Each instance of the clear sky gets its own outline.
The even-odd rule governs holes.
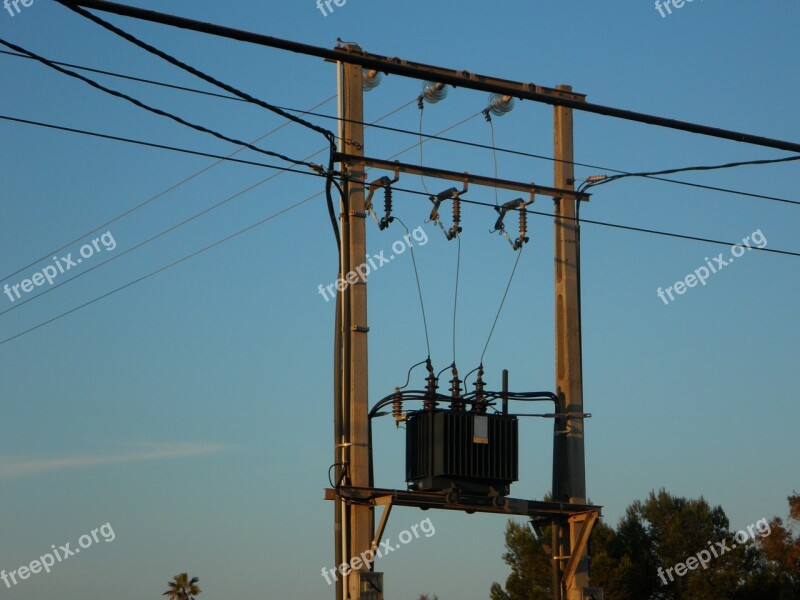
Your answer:
[[[109,522],[115,535],[8,589],[0,582],[0,596],[22,600],[114,597],[120,600],[158,598],[172,575],[185,570],[200,577],[204,598],[331,598],[320,569],[333,565],[332,504],[322,500],[332,453],[332,367],[334,306],[316,291],[336,278],[335,244],[321,196],[221,245],[18,338],[2,342],[205,247],[322,190],[319,179],[289,174],[277,176],[125,256],[121,253],[275,174],[268,169],[229,163],[214,167],[108,227],[92,229],[212,164],[213,160],[0,120],[0,278],[0,285],[17,285],[98,239],[83,262],[13,299],[0,294],[0,569],[13,570]],[[657,294],[731,248],[585,224],[582,235],[585,385],[588,494],[614,525],[628,504],[657,488],[722,505],[736,528],[786,512],[786,497],[798,486],[798,257],[750,251],[666,304]],[[138,0],[135,5],[332,48],[339,37],[372,52],[549,86],[569,84],[594,102],[792,141],[799,140],[798,3],[694,1],[662,17],[651,2],[392,2],[351,0],[324,17],[311,0],[289,3]],[[797,205],[631,178],[598,188],[582,217],[734,242],[749,236],[770,248],[800,251]],[[429,516],[437,531],[380,560],[389,598],[486,599],[492,581],[504,581],[503,517],[395,510],[386,535],[391,538]],[[0,114],[221,154],[237,146],[167,121],[31,61],[0,54]],[[213,75],[277,105],[335,113],[335,67],[320,60],[111,16],[109,20]],[[515,390],[554,389],[552,219],[531,216],[531,235],[485,360],[489,384],[495,388],[505,367]],[[54,60],[209,90],[208,86],[47,0],[36,0],[19,11],[0,9],[0,37]],[[575,160],[605,168],[642,171],[784,156],[788,153],[580,113],[575,116]],[[426,352],[411,258],[408,252],[370,277],[370,397],[373,403],[393,390]],[[464,207],[456,356],[463,373],[476,365],[516,257],[504,239],[489,233],[496,215],[487,208]],[[452,361],[452,320],[456,249],[427,218],[430,206],[425,197],[397,194],[396,210],[410,229],[422,227],[428,242],[416,247],[435,366],[440,370]],[[94,74],[99,82],[236,138],[252,141],[282,124],[282,119],[256,106]],[[678,176],[684,180],[798,201],[798,166],[793,163]],[[493,120],[497,146],[552,156],[551,107],[519,101],[511,113]],[[434,133],[472,116],[448,135],[487,144],[492,136],[481,114],[487,94],[452,88],[446,101],[425,108],[423,130]],[[521,480],[511,488],[515,497],[540,498],[550,490],[551,422],[528,420],[521,423]],[[385,124],[416,131],[420,82],[388,77],[365,97],[366,119],[372,121],[402,106]],[[385,418],[375,425],[376,484],[403,488],[404,434]],[[425,145],[425,164],[492,175],[492,152],[433,141]],[[261,147],[303,158],[326,147],[321,136],[292,124],[259,141]],[[552,184],[551,162],[499,153],[500,177]],[[365,151],[386,158],[416,143],[414,136],[369,130]],[[368,222],[370,252],[389,251],[403,233],[396,225],[382,232]],[[474,188],[469,198],[494,202],[494,190]],[[420,178],[403,176],[401,185],[422,190]],[[281,161],[245,151],[243,158],[277,164]],[[540,196],[534,208],[550,212],[551,202]],[[578,178],[605,172],[580,166]],[[399,158],[419,162],[416,147]],[[431,190],[452,184],[426,179]]]

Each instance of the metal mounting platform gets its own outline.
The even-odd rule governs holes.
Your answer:
[[[420,508],[424,510],[431,509],[453,510],[471,513],[475,512],[527,516],[533,518],[542,517],[550,519],[591,513],[599,515],[602,507],[598,506],[521,499],[497,496],[493,497],[458,494],[451,492],[437,492],[372,488],[344,486],[336,489],[325,488],[325,500],[341,499],[348,503],[372,506],[403,506]]]

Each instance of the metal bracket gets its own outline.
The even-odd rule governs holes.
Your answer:
[[[566,586],[566,589],[571,589],[575,574],[579,565],[580,559],[587,547],[589,538],[594,525],[598,519],[599,511],[592,511],[587,513],[570,516],[568,521],[571,523],[582,521],[582,525],[575,541],[575,544],[571,551],[569,559],[566,565],[562,579],[562,584]]]

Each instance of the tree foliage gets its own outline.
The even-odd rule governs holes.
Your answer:
[[[202,592],[197,583],[200,579],[197,577],[189,578],[187,573],[183,572],[173,577],[172,581],[168,582],[168,590],[161,595],[166,596],[171,600],[195,600],[194,597]]]
[[[800,600],[800,536],[795,536],[791,527],[800,524],[800,494],[789,497],[789,526],[779,518],[758,521],[760,529],[755,530],[755,543],[735,544],[728,518],[720,506],[711,507],[704,498],[690,499],[674,496],[662,489],[630,505],[615,529],[599,521],[593,531],[590,548],[592,585],[603,588],[606,600]],[[502,557],[512,570],[504,587],[495,582],[491,588],[491,600],[548,600],[552,599],[551,574],[547,531],[540,541],[527,526],[511,521],[506,526],[506,552]],[[695,559],[693,568],[683,569],[679,576],[676,565],[691,565],[689,558],[708,557],[702,565]]]

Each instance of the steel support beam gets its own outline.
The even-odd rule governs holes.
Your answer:
[[[487,187],[507,189],[529,194],[535,194],[547,196],[554,198],[570,198],[588,201],[591,195],[577,192],[573,189],[568,188],[558,189],[546,186],[542,186],[532,182],[520,182],[473,174],[411,164],[343,153],[337,153],[336,158],[339,160],[361,165],[365,167],[417,175],[422,175],[432,178],[454,181]]]

